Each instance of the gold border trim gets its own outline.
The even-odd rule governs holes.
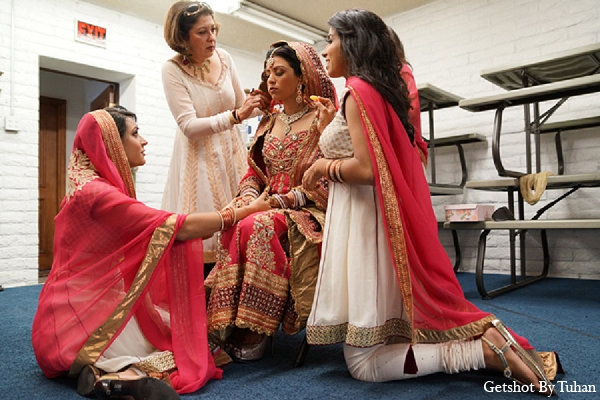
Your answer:
[[[116,332],[124,323],[133,306],[138,300],[149,281],[166,248],[170,242],[175,232],[175,227],[177,215],[173,214],[154,231],[144,258],[138,270],[130,288],[122,301],[103,324],[98,327],[90,336],[78,353],[69,371],[69,375],[74,376],[78,375],[81,370],[85,365],[94,364],[101,354],[105,351]]]
[[[409,269],[405,239],[399,205],[396,196],[393,184],[393,180],[377,133],[374,128],[365,108],[362,100],[356,90],[348,84],[348,88],[356,101],[366,132],[367,139],[371,144],[374,155],[374,163],[379,176],[379,184],[382,195],[384,216],[390,245],[390,252],[393,259],[398,281],[406,311],[407,311],[412,331],[414,332],[414,326],[413,322],[414,316],[413,306],[412,283]]]

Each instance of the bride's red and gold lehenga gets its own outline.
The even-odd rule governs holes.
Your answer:
[[[270,134],[277,112],[262,118],[249,154],[249,170],[240,183],[240,195],[252,193],[256,196],[269,187],[269,195],[278,195],[288,199],[285,208],[278,208],[251,215],[222,234],[217,253],[217,262],[207,279],[207,285],[211,288],[207,312],[209,332],[223,330],[229,327],[248,328],[257,333],[272,335],[282,326],[283,333],[294,334],[304,328],[311,307],[317,275],[323,226],[328,193],[326,179],[322,180],[314,190],[303,190],[301,183],[304,172],[322,155],[318,147],[320,133],[317,127],[318,120],[314,119],[308,130],[290,133],[282,139]],[[295,51],[300,61],[304,78],[304,98],[314,95],[328,98],[337,104],[335,90],[322,65],[318,55],[312,47],[301,43],[288,43]]]

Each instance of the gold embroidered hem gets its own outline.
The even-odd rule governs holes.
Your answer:
[[[325,212],[312,205],[308,205],[300,211],[290,210],[286,210],[285,212],[289,220],[293,221],[293,224],[297,225],[297,229],[301,235],[314,244],[318,244],[322,242],[323,236],[323,231],[322,226],[324,225],[325,217]]]
[[[396,319],[390,319],[383,326],[371,327],[359,327],[346,323],[337,325],[323,326],[307,325],[306,332],[308,343],[314,345],[326,345],[342,343],[357,347],[369,347],[388,342],[397,338],[405,338],[407,342],[411,341],[411,327],[407,320]],[[482,334],[491,326],[491,321],[496,318],[492,315],[467,325],[444,331],[424,330],[417,329],[413,333],[413,343],[441,343],[453,340],[472,338]]]
[[[132,368],[133,367],[149,375],[153,373],[158,373],[170,371],[175,370],[176,366],[172,351],[164,351],[157,355],[146,358],[142,361],[137,363],[132,364]]]
[[[223,330],[230,326],[236,326],[240,328],[248,328],[259,333],[272,335],[277,331],[285,313],[291,312],[290,308],[288,290],[288,280],[274,276],[269,272],[255,265],[247,263],[243,268],[234,264],[220,270],[218,283],[212,288],[210,298],[208,313],[208,331]],[[244,282],[239,285],[237,277],[240,270],[244,270]]]
[[[73,363],[69,372],[69,376],[77,376],[83,367],[86,365],[94,364],[100,355],[104,352],[115,333],[124,323],[132,307],[138,300],[150,279],[154,270],[168,245],[175,231],[175,226],[177,215],[173,214],[167,218],[167,220],[155,230],[150,240],[146,254],[132,283],[128,291],[121,302],[105,322],[94,331],[79,351]]]

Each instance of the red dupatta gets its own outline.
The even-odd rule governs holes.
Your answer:
[[[151,208],[136,200],[131,174],[115,123],[106,111],[100,110],[85,115],[78,126],[69,166],[69,191],[55,220],[54,260],[50,274],[41,292],[32,330],[32,342],[37,361],[45,375],[50,378],[66,374],[75,375],[87,364],[93,364],[119,334],[134,314],[145,336],[160,351],[172,351],[177,368],[171,375],[172,384],[179,393],[194,392],[210,379],[221,377],[222,371],[215,367],[207,339],[201,239],[183,242],[175,241],[175,236],[185,219],[185,215],[178,215]],[[158,311],[167,311],[170,319],[164,322]]]
[[[373,166],[375,184],[387,234],[388,247],[393,260],[397,278],[405,307],[410,318],[412,336],[410,342],[441,342],[482,335],[495,317],[491,314],[480,310],[466,299],[455,275],[450,260],[438,239],[437,222],[433,211],[428,185],[418,153],[410,142],[407,134],[400,120],[390,104],[369,84],[357,77],[350,77],[346,84],[358,107]],[[514,336],[525,349],[532,349],[527,340],[519,336]]]
[[[409,96],[411,108],[409,111],[409,120],[414,129],[414,142],[419,152],[419,155],[424,166],[427,166],[428,156],[428,144],[423,140],[422,135],[421,123],[420,112],[421,114],[420,105],[420,101],[416,84],[412,71],[408,64],[404,63],[400,71],[400,75],[406,85],[409,92]]]

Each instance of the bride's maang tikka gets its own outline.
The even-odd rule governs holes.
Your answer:
[[[281,47],[288,44],[286,41],[281,40],[271,44],[270,48],[271,47],[273,49],[267,60],[266,64],[270,69],[274,63],[274,56],[277,50]]]
[[[269,57],[267,60],[267,67],[270,68],[273,66],[274,62],[274,55],[278,48],[274,48]]]

